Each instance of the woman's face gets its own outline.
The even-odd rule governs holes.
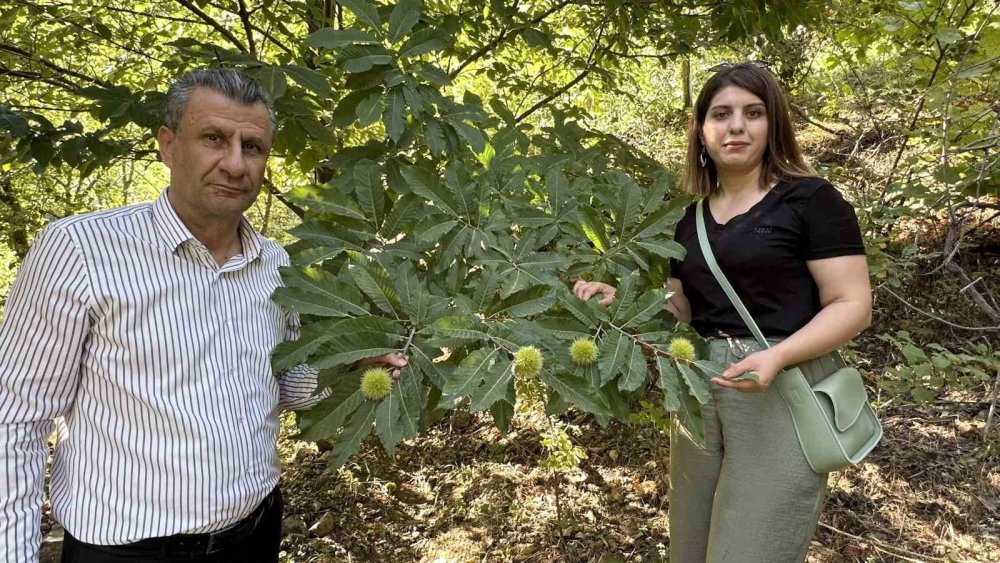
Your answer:
[[[761,164],[768,140],[768,118],[764,101],[748,90],[731,85],[718,91],[711,100],[701,131],[703,145],[719,172],[750,172]]]

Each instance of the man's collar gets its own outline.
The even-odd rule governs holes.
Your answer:
[[[168,190],[164,189],[160,196],[152,205],[152,216],[158,235],[171,251],[175,252],[179,246],[185,242],[196,239],[177,214],[168,199]],[[249,262],[257,258],[261,251],[261,244],[260,237],[246,218],[242,215],[239,227],[239,234],[245,259]]]

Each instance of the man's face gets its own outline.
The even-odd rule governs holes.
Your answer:
[[[211,89],[197,87],[192,93],[176,132],[162,126],[157,134],[161,158],[171,171],[169,195],[171,203],[182,219],[204,226],[216,221],[237,222],[243,213],[254,201],[260,190],[271,145],[272,131],[266,107],[261,103],[250,106],[244,106]]]

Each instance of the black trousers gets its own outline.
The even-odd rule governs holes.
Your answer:
[[[281,531],[282,501],[280,491],[275,490],[275,498],[264,510],[259,522],[246,537],[229,545],[221,551],[209,554],[192,552],[187,550],[174,549],[168,541],[164,548],[152,552],[147,548],[136,548],[129,545],[113,546],[105,546],[89,544],[79,541],[67,532],[65,534],[61,563],[68,563],[205,563],[278,563]]]

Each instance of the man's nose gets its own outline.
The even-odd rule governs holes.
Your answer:
[[[226,150],[219,164],[220,168],[229,175],[235,177],[240,177],[244,175],[247,169],[242,147],[242,142],[238,139],[234,139],[227,145]]]

